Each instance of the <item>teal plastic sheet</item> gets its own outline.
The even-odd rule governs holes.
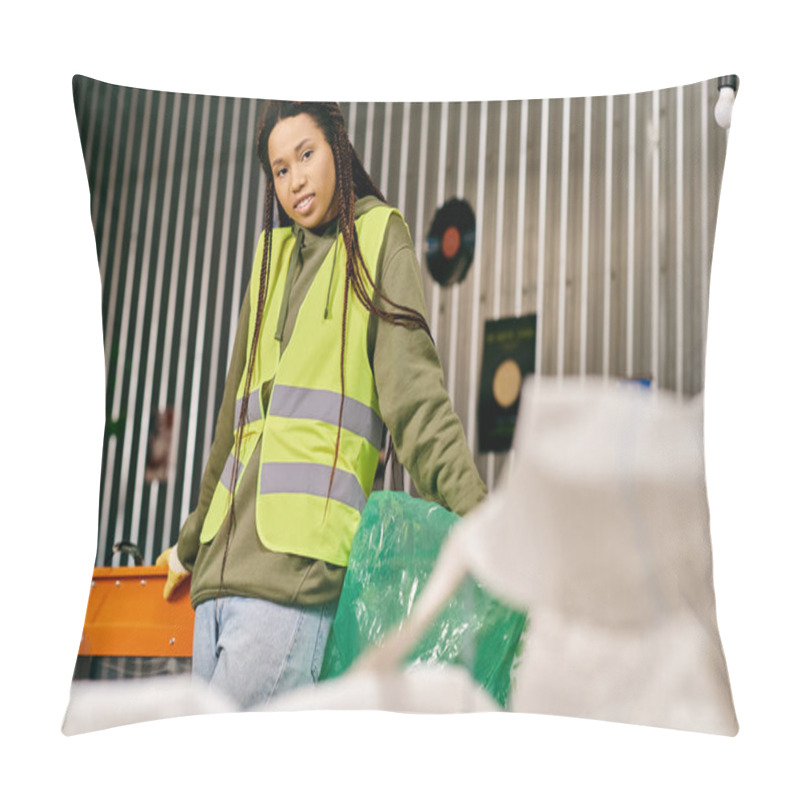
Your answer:
[[[348,569],[322,666],[321,679],[335,678],[345,672],[361,653],[397,627],[408,617],[432,570],[442,544],[459,517],[436,504],[412,497],[402,492],[373,492],[366,505],[354,540]],[[406,660],[408,665],[442,663],[462,665],[505,708],[508,700],[512,668],[527,615],[503,604],[468,576]]]

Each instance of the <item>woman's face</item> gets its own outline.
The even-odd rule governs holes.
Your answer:
[[[280,120],[273,129],[268,140],[268,155],[277,197],[282,207],[292,220],[307,228],[314,228],[332,220],[337,215],[336,174],[333,152],[321,129],[310,115],[304,113]]]

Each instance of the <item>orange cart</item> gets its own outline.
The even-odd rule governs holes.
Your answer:
[[[163,599],[163,591],[168,571],[166,567],[139,566],[135,567],[106,567],[94,569],[91,589],[79,652],[79,656],[115,656],[192,657],[194,613],[189,601],[188,580],[179,585],[169,602]]]

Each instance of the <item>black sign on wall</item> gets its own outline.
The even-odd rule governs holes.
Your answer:
[[[519,406],[521,389],[525,376],[535,372],[536,314],[485,321],[484,345],[478,408],[479,426],[479,451],[484,452],[503,452],[510,449],[513,437]]]

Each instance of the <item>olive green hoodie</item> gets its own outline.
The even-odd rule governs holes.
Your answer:
[[[245,470],[236,497],[236,520],[225,565],[224,586],[219,586],[227,526],[206,545],[198,541],[208,507],[233,443],[235,398],[245,365],[250,307],[248,289],[243,302],[213,443],[203,477],[198,503],[182,527],[178,543],[178,559],[192,572],[191,601],[193,606],[222,594],[262,598],[286,604],[313,605],[336,599],[340,593],[346,569],[317,560],[268,550],[259,540],[254,524],[259,460],[253,457]],[[368,349],[376,384],[381,415],[392,437],[399,460],[407,468],[420,495],[464,515],[482,499],[487,491],[477,472],[460,421],[452,409],[436,350],[425,331],[390,324],[372,315],[368,333]],[[390,218],[377,267],[376,284],[392,301],[424,312],[424,296],[419,266],[406,224],[395,214]],[[281,353],[289,342],[300,306],[338,232],[335,220],[320,231],[295,226],[296,244],[290,262],[280,318],[283,323]],[[356,216],[381,203],[373,196],[356,201]],[[265,384],[263,401],[266,409],[272,384]]]

